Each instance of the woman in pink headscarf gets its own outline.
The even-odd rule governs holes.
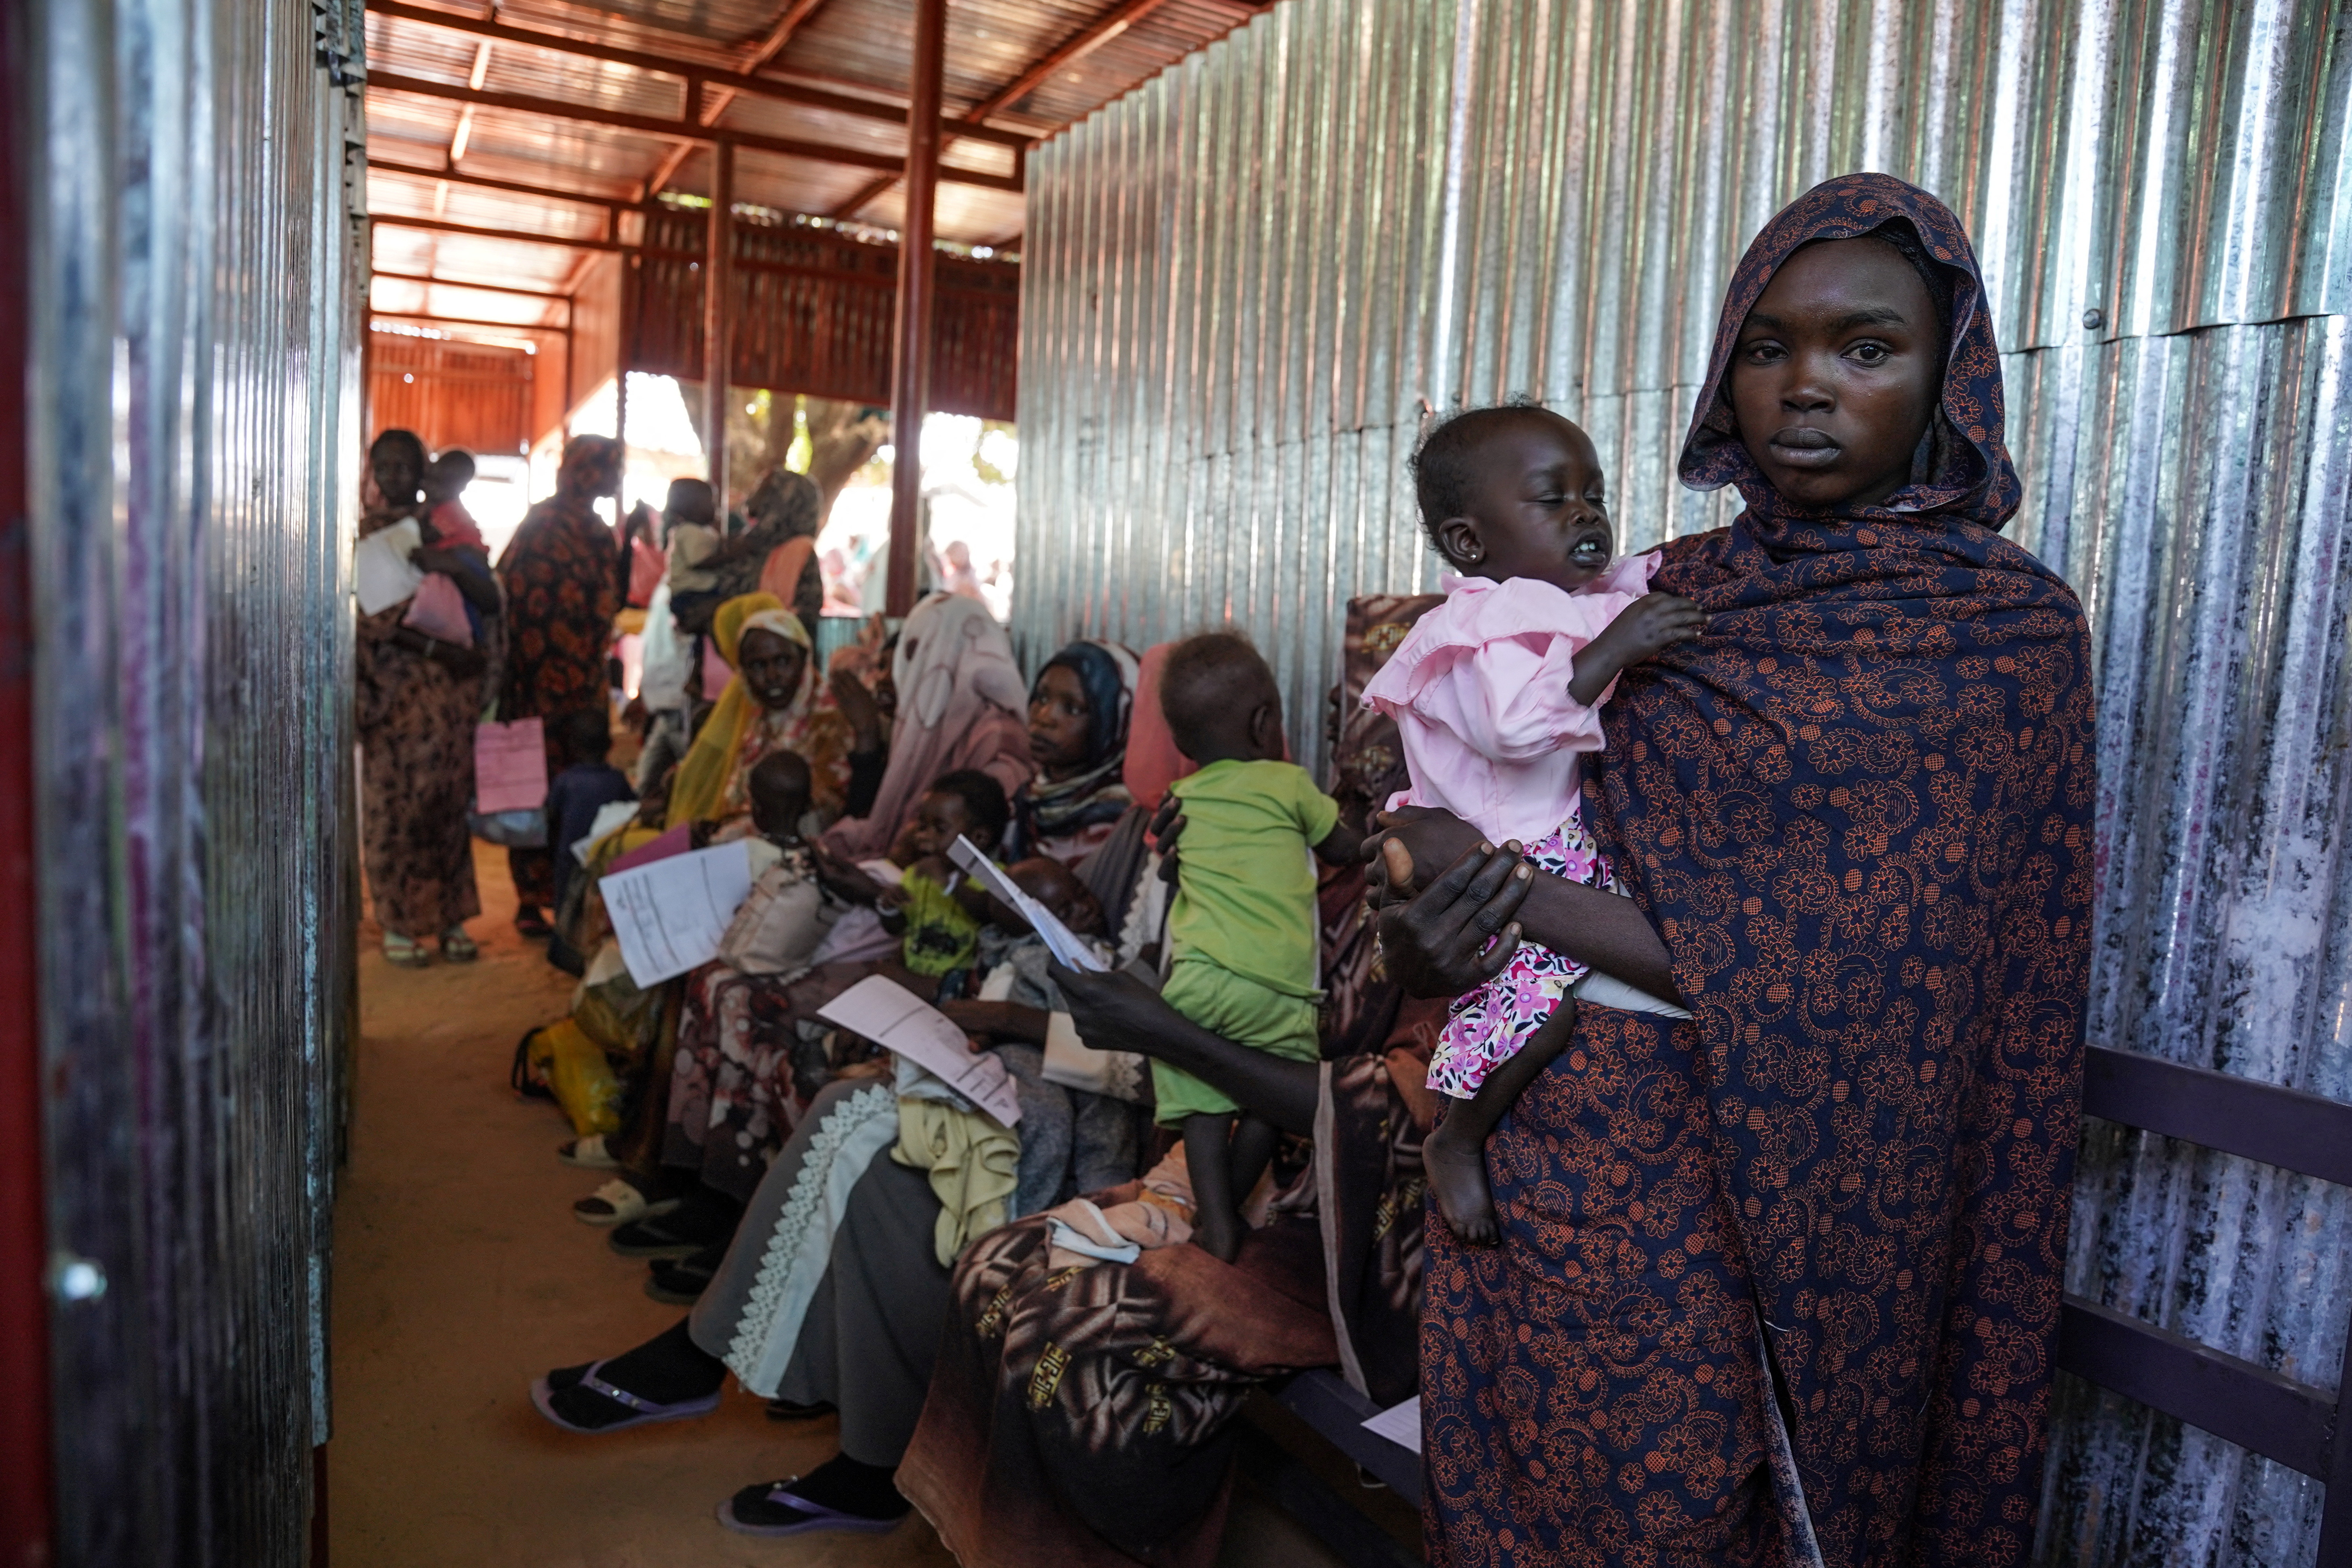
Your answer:
[[[888,761],[873,808],[866,816],[836,822],[822,841],[836,856],[854,860],[887,854],[929,782],[951,771],[975,768],[994,777],[1011,798],[1034,773],[1025,718],[1028,692],[1004,633],[980,603],[944,594],[933,594],[917,605],[903,625],[891,669],[897,696]]]

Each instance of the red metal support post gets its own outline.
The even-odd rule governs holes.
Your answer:
[[[908,614],[915,602],[921,510],[920,433],[929,403],[935,269],[934,210],[939,172],[946,0],[918,0],[909,100],[905,217],[901,227],[892,427],[894,452],[886,608],[894,617]]]
[[[712,161],[711,205],[704,265],[704,356],[705,433],[708,480],[711,487],[719,522],[723,529],[727,513],[727,452],[728,375],[730,355],[732,247],[731,243],[731,213],[734,149],[731,142],[722,139],[715,144]]]

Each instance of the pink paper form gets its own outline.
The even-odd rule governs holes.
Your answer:
[[[533,717],[505,723],[486,723],[477,726],[475,751],[476,773],[476,811],[484,814],[540,807],[546,803],[549,786],[541,719]]]

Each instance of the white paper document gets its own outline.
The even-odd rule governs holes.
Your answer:
[[[628,824],[642,808],[637,800],[624,800],[610,803],[599,807],[587,835],[570,847],[576,862],[584,866],[594,845],[609,834]]]
[[[371,615],[413,597],[425,575],[410,563],[409,557],[421,544],[420,524],[412,517],[372,533],[357,542],[353,556],[354,588],[362,615]]]
[[[1421,1451],[1421,1418],[1418,1395],[1399,1405],[1380,1412],[1360,1424],[1367,1430],[1417,1453]]]
[[[642,989],[683,973],[714,958],[733,917],[751,891],[752,878],[745,842],[739,841],[663,858],[604,876],[598,883],[632,980]]]
[[[983,855],[961,834],[948,853],[950,859],[990,889],[995,896],[1018,911],[1045,942],[1055,959],[1067,968],[1083,972],[1104,972],[1108,967],[1055,916],[1017,885],[1003,869]]]
[[[818,1010],[820,1016],[858,1036],[876,1042],[939,1078],[1004,1127],[1012,1127],[1020,1120],[1016,1087],[1001,1060],[992,1052],[971,1050],[966,1033],[943,1015],[888,978],[876,974],[857,984]]]

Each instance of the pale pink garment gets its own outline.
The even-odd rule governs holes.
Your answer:
[[[851,860],[886,854],[930,782],[948,773],[971,767],[987,773],[1004,788],[1008,799],[1034,773],[1025,720],[1027,690],[1004,633],[979,603],[936,592],[917,605],[903,625],[892,667],[898,704],[891,732],[889,758],[874,808],[867,816],[837,821],[824,836],[827,848]]]
[[[1198,769],[1175,745],[1160,701],[1160,677],[1175,642],[1153,645],[1139,657],[1138,680],[1123,763],[1122,779],[1135,804],[1148,810],[1158,808],[1171,783]]]
[[[1622,558],[1587,586],[1572,594],[1539,580],[1443,576],[1446,602],[1423,616],[1368,685],[1362,700],[1397,721],[1412,785],[1390,804],[1443,807],[1496,841],[1538,842],[1568,820],[1577,803],[1580,753],[1604,748],[1597,702],[1588,708],[1570,696],[1575,657],[1643,594],[1662,558],[1653,553]]]

